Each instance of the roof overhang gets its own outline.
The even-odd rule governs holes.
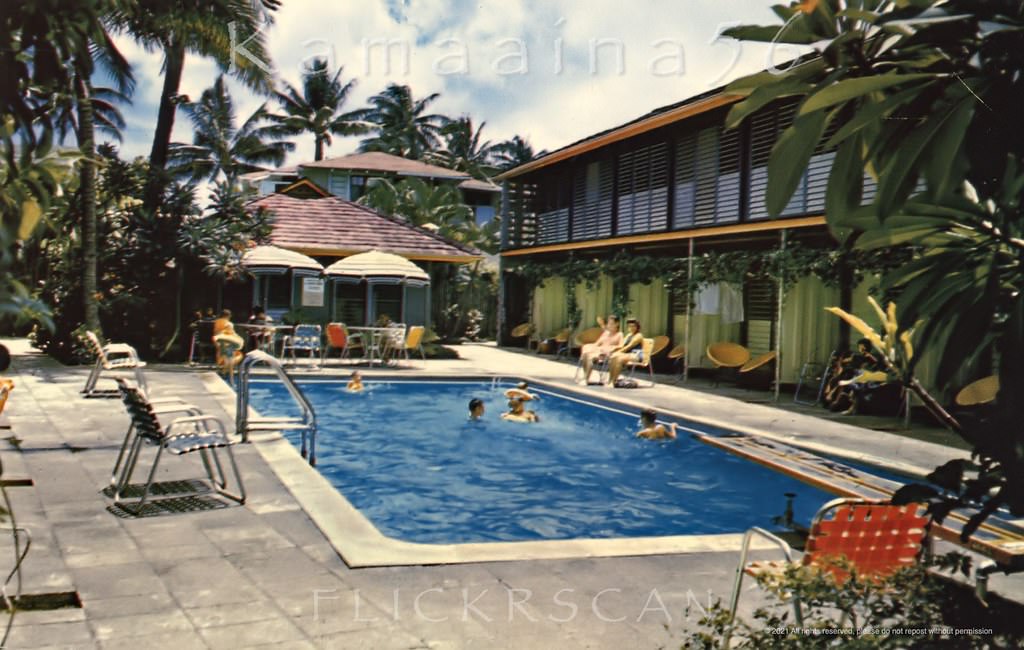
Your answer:
[[[743,223],[682,231],[623,236],[594,240],[545,245],[504,251],[499,254],[503,257],[511,257],[554,252],[571,251],[613,246],[678,241],[727,235],[822,226],[826,225],[825,216],[808,216],[810,217],[776,219],[764,221]]]
[[[579,142],[498,175],[495,180],[508,180],[602,147],[667,125],[720,107],[729,105],[744,98],[740,96],[719,93],[633,123],[627,124],[596,137]]]
[[[437,255],[397,251],[393,253],[410,260],[466,264],[475,262],[483,259],[483,255]],[[300,246],[293,246],[280,243],[276,245],[313,257],[344,257],[367,252],[366,249],[319,248]]]

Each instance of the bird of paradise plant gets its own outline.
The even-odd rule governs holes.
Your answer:
[[[901,331],[896,312],[896,304],[890,301],[884,311],[881,306],[874,298],[869,296],[868,301],[874,309],[882,326],[881,334],[862,319],[837,307],[829,307],[825,310],[844,320],[864,337],[869,340],[874,348],[881,353],[881,360],[887,372],[894,375],[921,400],[927,409],[941,421],[955,430],[960,431],[960,425],[955,418],[946,411],[937,400],[929,394],[913,375],[913,360],[914,354],[913,337],[916,325]]]

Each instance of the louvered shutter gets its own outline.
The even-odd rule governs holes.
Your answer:
[[[663,142],[639,148],[619,155],[618,162],[618,234],[642,233],[665,229],[667,224],[668,200],[667,188],[668,172],[667,144]]]
[[[776,316],[776,306],[777,290],[772,280],[747,280],[744,287],[744,311],[746,335],[745,344],[754,355],[765,353],[774,349],[774,324]]]
[[[676,142],[675,150],[674,193],[672,224],[672,229],[679,229],[691,227],[694,223],[696,194],[696,164],[695,160],[696,138],[695,134],[690,133],[683,136]]]
[[[580,169],[574,179],[572,240],[586,240],[611,236],[613,172],[612,166],[609,161],[599,161],[591,163]]]

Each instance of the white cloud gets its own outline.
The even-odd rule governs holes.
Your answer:
[[[638,0],[626,6],[617,0],[525,0],[501,2],[490,0],[372,0],[360,3],[313,3],[285,0],[268,35],[268,45],[278,76],[298,85],[301,65],[306,58],[329,49],[336,64],[345,65],[345,77],[359,79],[349,109],[357,108],[391,81],[410,85],[417,97],[438,91],[442,94],[434,109],[450,115],[470,114],[477,123],[487,121],[486,138],[496,141],[519,134],[528,138],[536,149],[554,149],[636,117],[652,109],[706,91],[732,77],[765,67],[764,50],[744,43],[738,65],[731,65],[735,50],[725,43],[710,44],[720,27],[731,22],[776,23],[767,0],[709,0]],[[160,53],[147,53],[133,44],[123,45],[140,81],[135,106],[127,110],[130,127],[123,150],[128,155],[148,153],[162,80]],[[409,74],[385,73],[379,60],[372,62],[369,75],[364,74],[364,39],[396,39],[409,45]],[[189,55],[180,91],[195,99],[217,77],[214,63]],[[457,50],[437,46],[444,38],[458,39],[469,51],[469,75],[441,76],[431,69],[441,55]],[[683,76],[655,76],[648,70],[652,60],[672,50],[653,46],[660,38],[680,42],[685,53],[685,70]],[[514,48],[498,44],[503,39],[522,39],[528,55],[528,74],[503,76],[493,69],[496,60]],[[616,75],[612,48],[604,49],[596,75],[589,72],[590,39],[618,39],[625,55],[625,74]],[[231,83],[240,120],[247,116],[264,100]],[[298,137],[290,163],[312,158],[312,138]],[[188,141],[191,137],[186,118],[179,113],[173,138]],[[328,153],[339,156],[356,148],[356,140],[336,141]],[[563,71],[554,74],[556,42],[562,38]]]

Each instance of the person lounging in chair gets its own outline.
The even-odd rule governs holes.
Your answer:
[[[604,330],[596,342],[583,345],[581,349],[581,360],[583,368],[583,378],[579,381],[580,385],[588,385],[591,373],[595,364],[601,361],[616,348],[622,344],[623,336],[620,330],[618,317],[610,314],[606,322],[598,316],[597,323]]]
[[[613,388],[628,361],[642,361],[642,347],[644,339],[639,321],[635,319],[627,319],[627,327],[629,332],[625,337],[622,344],[610,352],[609,360],[609,372],[607,386]]]

